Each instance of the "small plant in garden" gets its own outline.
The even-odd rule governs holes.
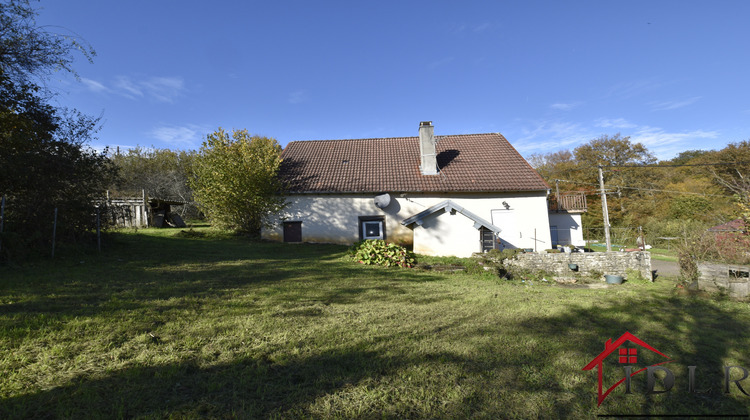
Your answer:
[[[497,263],[486,258],[483,254],[482,256],[469,258],[465,260],[463,264],[465,268],[465,272],[469,274],[476,275],[496,275],[498,271]]]
[[[588,275],[582,276],[577,280],[578,283],[587,284],[594,284],[601,283],[604,275],[603,271],[595,270],[590,270]]]
[[[496,249],[489,250],[487,254],[490,258],[497,260],[501,262],[507,259],[512,258],[516,255],[523,252],[523,250],[514,248],[515,249],[507,248],[502,250]]]
[[[697,280],[700,274],[697,265],[696,260],[694,256],[690,254],[689,250],[680,249],[678,255],[678,261],[680,273],[679,277],[682,283],[687,284],[691,283]]]
[[[206,236],[206,233],[202,231],[196,231],[192,228],[188,229],[190,230],[182,230],[176,234],[175,235],[176,237],[191,238],[202,238]]]
[[[416,263],[416,259],[414,254],[403,247],[392,243],[387,243],[383,240],[367,240],[356,243],[353,247],[350,252],[351,257],[360,263],[369,265],[396,266],[406,268],[412,268]]]
[[[626,270],[626,279],[628,283],[634,283],[647,284],[652,282],[643,276],[640,271],[630,268]]]

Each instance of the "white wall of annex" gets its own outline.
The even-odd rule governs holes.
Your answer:
[[[413,231],[414,239],[414,253],[437,256],[471,257],[472,253],[481,251],[480,235],[478,230],[474,228],[474,221],[457,212],[449,213],[441,210],[426,218],[422,226],[415,226]]]
[[[555,213],[549,213],[550,226],[556,226],[558,234],[558,244],[563,245],[571,244],[575,246],[585,246],[585,242],[583,237],[582,220],[581,214]]]

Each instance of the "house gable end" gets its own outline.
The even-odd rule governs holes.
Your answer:
[[[474,227],[477,229],[484,227],[492,231],[496,234],[500,233],[501,229],[484,219],[450,200],[445,200],[429,208],[406,219],[401,222],[402,225],[407,226],[414,224],[421,226],[424,219],[442,210],[448,213],[455,211],[475,222]]]

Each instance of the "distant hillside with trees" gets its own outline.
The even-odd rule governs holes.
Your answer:
[[[558,185],[561,191],[584,191],[588,200],[588,212],[583,216],[584,231],[590,239],[602,239],[603,220],[598,178],[598,165],[603,166],[610,221],[615,237],[619,232],[623,240],[634,240],[634,230],[641,225],[648,238],[654,242],[666,237],[684,237],[686,231],[698,231],[739,218],[750,219],[750,140],[728,144],[724,149],[707,151],[695,150],[684,151],[671,160],[658,161],[643,144],[630,142],[630,138],[617,134],[613,136],[604,135],[574,149],[532,155],[528,159],[551,186]]]

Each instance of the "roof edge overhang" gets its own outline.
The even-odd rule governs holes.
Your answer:
[[[496,226],[475,214],[450,200],[445,200],[406,219],[401,222],[402,225],[407,226],[413,224],[422,225],[425,218],[442,210],[449,213],[455,211],[475,222],[474,226],[475,230],[484,227],[492,231],[497,235],[501,232],[500,228]]]
[[[397,193],[408,193],[431,194],[479,194],[502,193],[500,194],[515,193],[547,192],[547,189],[532,189],[522,190],[518,189],[512,190],[444,190],[440,191],[432,190],[407,190],[388,189],[384,190],[362,190],[358,191],[354,190],[349,191],[335,190],[305,191],[287,191],[284,195],[302,195],[325,194],[380,194],[384,192]]]

